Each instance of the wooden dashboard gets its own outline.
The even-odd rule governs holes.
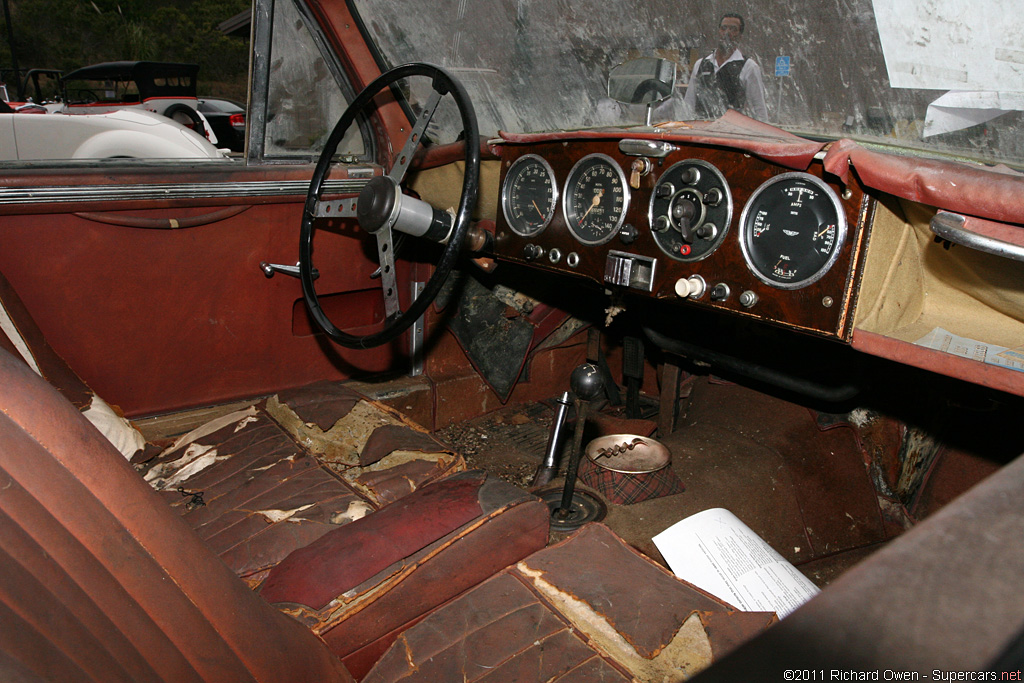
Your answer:
[[[852,178],[845,186],[816,160],[803,172],[780,166],[744,152],[716,146],[684,143],[652,143],[626,139],[569,139],[502,145],[501,188],[496,220],[495,255],[501,259],[585,279],[607,289],[733,313],[846,341],[851,339],[853,314],[874,202]]]

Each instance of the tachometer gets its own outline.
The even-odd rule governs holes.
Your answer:
[[[782,289],[799,289],[818,281],[834,264],[845,242],[847,230],[845,213],[836,193],[821,179],[805,173],[786,173],[774,177],[760,186],[753,194],[741,213],[739,229],[740,246],[748,267],[757,278],[774,287]]]
[[[573,166],[566,183],[563,199],[563,208],[568,228],[581,244],[598,245],[609,241],[617,234],[624,220],[629,201],[625,175],[621,168],[611,157],[601,154],[592,154],[583,158]]]
[[[558,193],[554,173],[550,165],[542,158],[532,153],[518,158],[512,165],[506,175],[502,188],[501,202],[504,215],[509,227],[516,233],[524,237],[531,237],[538,234],[545,229],[552,220],[557,203]]]

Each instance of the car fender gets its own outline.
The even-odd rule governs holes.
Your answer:
[[[72,158],[112,158],[121,157],[158,159],[163,158],[223,158],[223,154],[211,146],[191,131],[180,128],[158,137],[142,131],[126,130],[108,130],[90,136],[74,152]]]

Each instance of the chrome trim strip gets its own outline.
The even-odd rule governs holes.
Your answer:
[[[974,250],[993,255],[1018,261],[1024,261],[1024,247],[1002,240],[975,233],[965,227],[966,221],[964,216],[951,212],[940,210],[933,217],[930,222],[931,231],[941,238]]]
[[[12,205],[124,201],[175,200],[283,196],[306,196],[310,181],[294,180],[290,181],[249,181],[225,183],[151,184],[129,185],[59,186],[22,188],[0,188],[0,205]],[[328,194],[357,194],[368,181],[363,178],[324,181],[324,192]]]

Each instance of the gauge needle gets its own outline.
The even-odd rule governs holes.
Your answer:
[[[605,190],[599,188],[594,195],[591,205],[581,218],[579,220],[581,224],[593,209],[598,206]]]
[[[532,203],[533,206],[541,217],[542,218],[546,217],[545,216],[545,215],[541,210],[538,205],[537,205],[535,200],[533,200]]]
[[[825,228],[815,235],[815,239],[819,238],[834,227],[833,225],[829,225],[825,227]]]

